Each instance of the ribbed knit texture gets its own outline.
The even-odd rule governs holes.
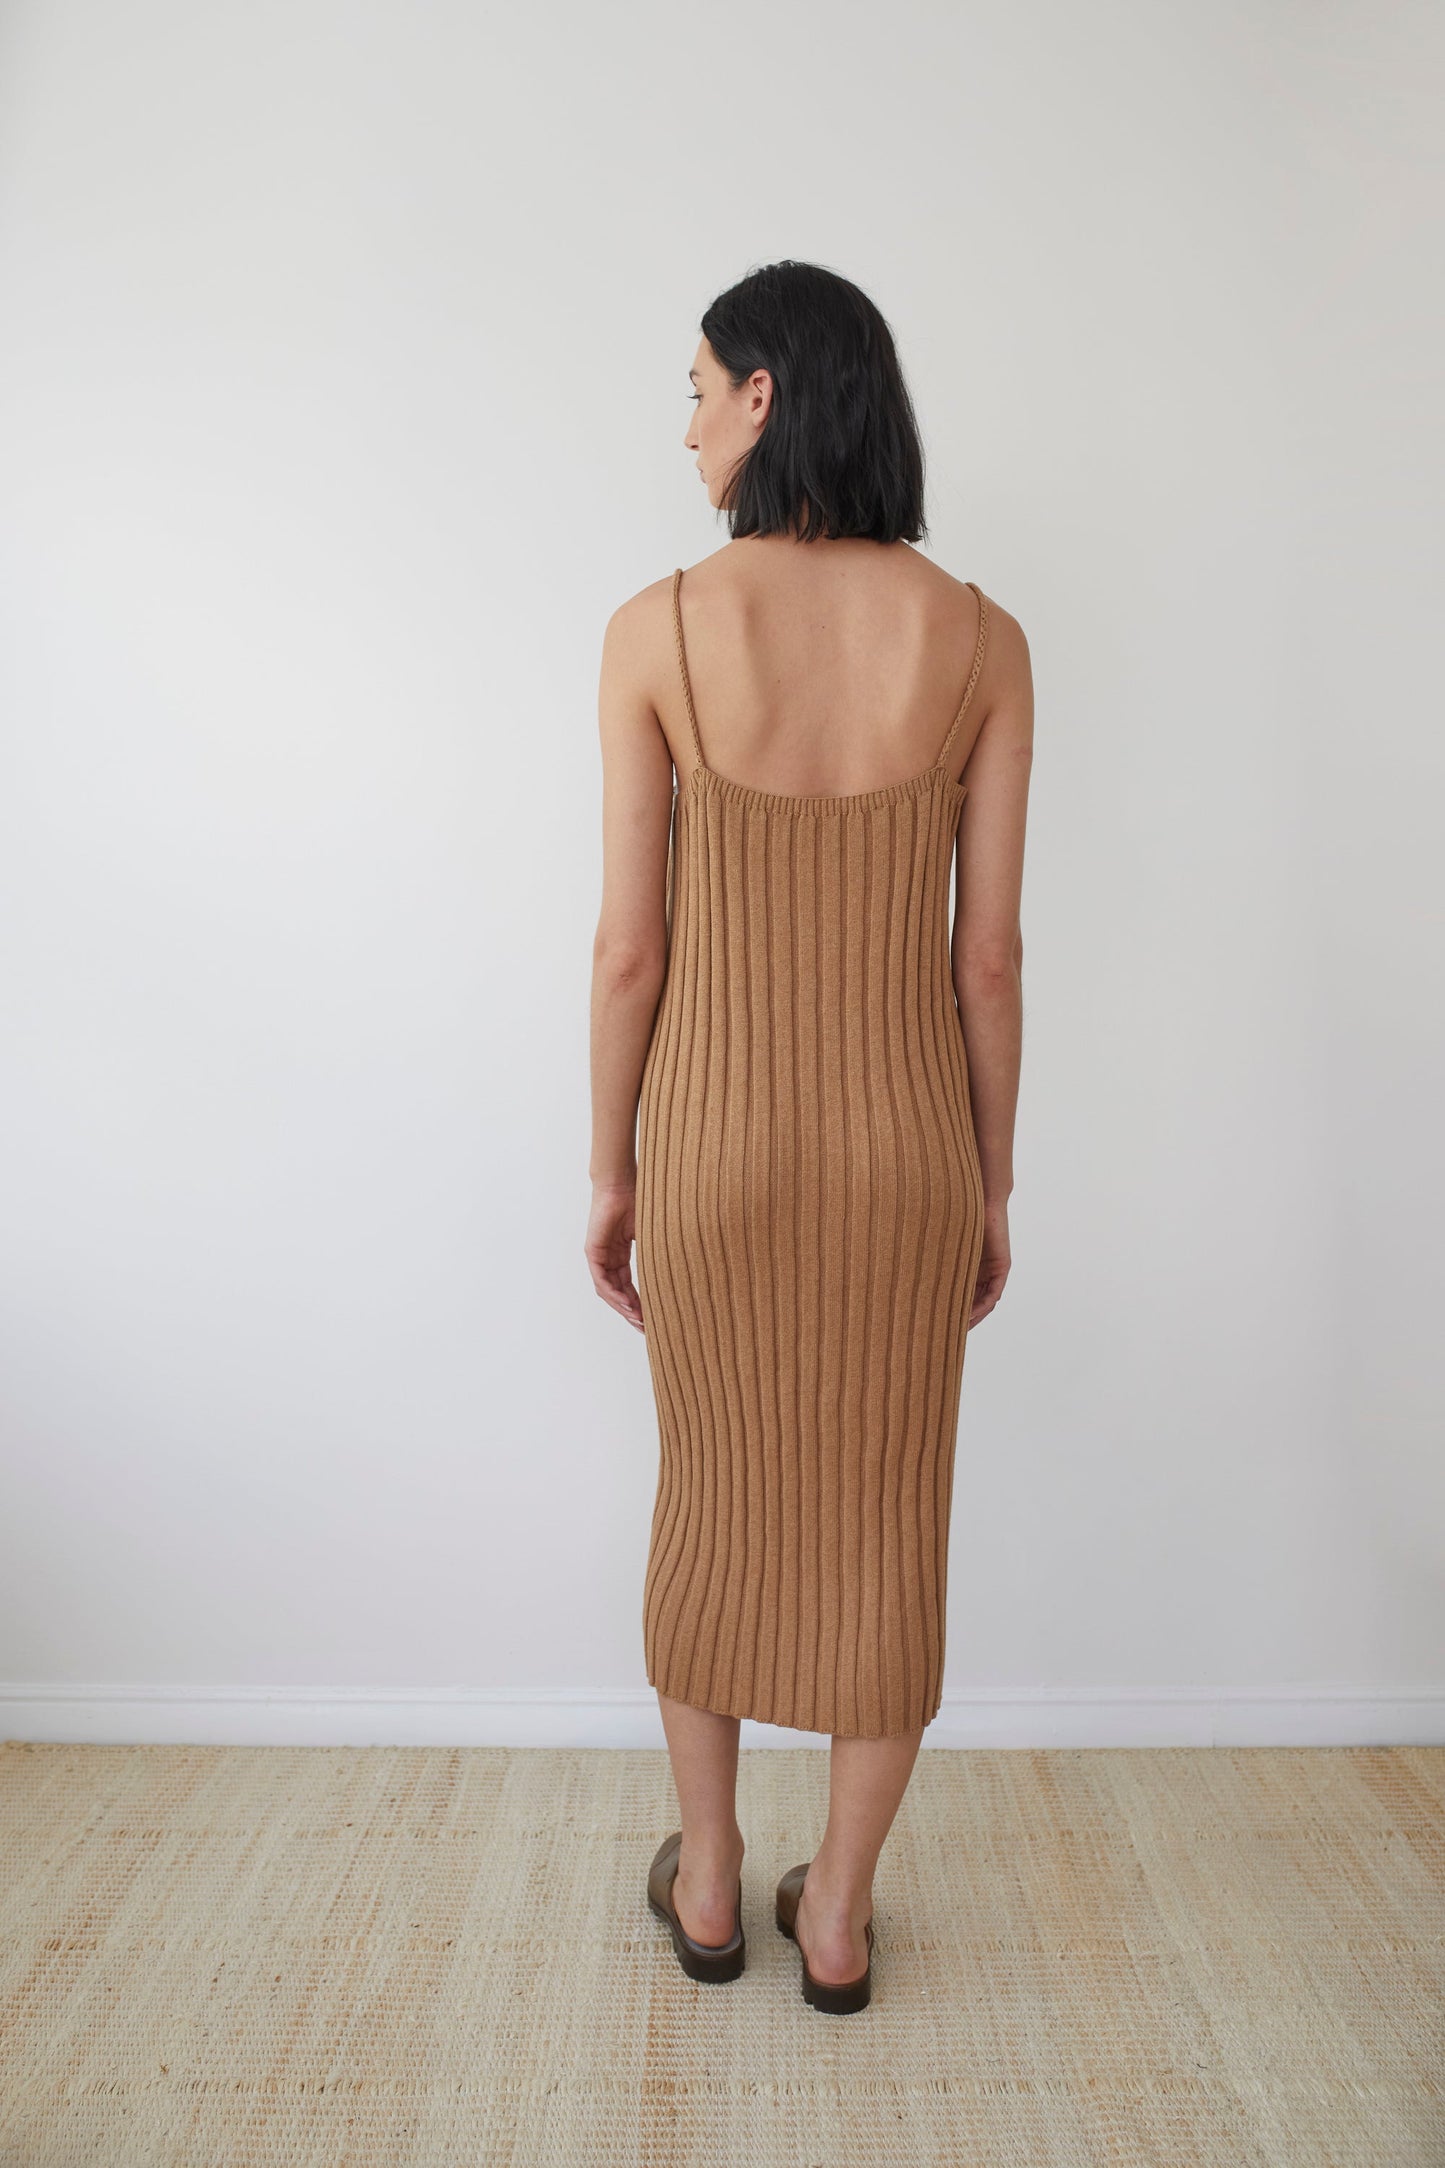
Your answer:
[[[986,598],[969,682],[936,764],[908,782],[848,796],[784,796],[724,779],[704,763],[683,643],[678,570],[672,584],[678,656],[697,760],[674,805],[669,875],[667,971],[640,1084],[636,1221],[637,1278],[659,1424],[660,1461],[644,1590],[644,1649],[648,1681],[665,1695],[704,1709],[843,1736],[894,1736],[925,1727],[940,1707],[954,1454],[968,1317],[983,1245],[982,1186],[950,956],[951,857],[965,789],[942,765],[977,681],[987,636]]]

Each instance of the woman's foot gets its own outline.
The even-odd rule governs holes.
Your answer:
[[[730,1940],[738,1923],[738,1888],[746,1846],[740,1834],[733,1845],[706,1852],[684,1836],[671,1901],[686,1934],[702,1944],[721,1945]]]
[[[865,1929],[873,1914],[871,1895],[837,1897],[815,1878],[817,1865],[812,1865],[804,1882],[794,1921],[794,1934],[814,1981],[832,1986],[856,1981],[869,1967],[870,1955]]]

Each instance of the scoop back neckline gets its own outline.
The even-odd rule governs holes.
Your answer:
[[[948,775],[947,771],[935,763],[922,773],[898,783],[847,794],[831,793],[795,794],[770,791],[738,782],[719,773],[702,761],[694,761],[686,789],[694,790],[699,778],[717,794],[732,802],[765,810],[824,811],[870,810],[921,795],[939,781],[959,800],[966,794],[968,786]]]

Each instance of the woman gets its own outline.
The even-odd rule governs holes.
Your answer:
[[[1010,1269],[1008,1216],[1021,1035],[1020,891],[1033,720],[1029,648],[1009,613],[923,556],[922,449],[889,328],[866,295],[828,270],[789,261],[755,270],[703,316],[685,442],[732,539],[698,565],[644,588],[607,625],[600,688],[605,880],[594,954],[592,1207],[585,1248],[599,1295],[646,1336],[661,1452],[642,1609],[647,1677],[658,1691],[683,1821],[653,1859],[647,1894],[691,1977],[733,1979],[744,1964],[736,1777],[741,1716],[832,1734],[830,1816],[817,1853],[777,1884],[775,1919],[800,1945],[806,1999],[841,2013],[870,2000],[873,1872],[942,1690],[949,1505],[966,1333],[997,1305]]]

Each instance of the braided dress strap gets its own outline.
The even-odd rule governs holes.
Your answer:
[[[687,661],[680,606],[680,587],[684,568],[678,567],[674,572],[672,586],[672,602],[677,656],[692,737],[699,767],[706,767],[698,727]]]
[[[983,663],[987,641],[989,618],[987,598],[975,581],[965,582],[972,588],[978,600],[980,616],[976,648],[970,673],[959,708],[950,727],[934,766],[939,768],[943,765],[956,732],[973,695]]]

